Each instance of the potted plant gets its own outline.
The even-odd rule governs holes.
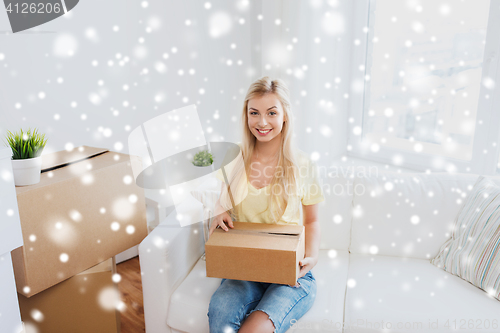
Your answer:
[[[213,164],[213,157],[211,153],[207,150],[206,150],[196,153],[193,159],[192,164],[196,166],[203,167],[209,166]]]
[[[6,137],[8,146],[12,149],[12,163],[14,178],[14,182],[16,186],[23,186],[35,184],[40,181],[41,165],[41,154],[46,144],[45,134],[41,135],[38,133],[36,129],[32,132],[30,128],[26,133],[21,129],[19,132],[13,133],[9,131]]]

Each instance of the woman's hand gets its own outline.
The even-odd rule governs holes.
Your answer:
[[[310,270],[317,264],[318,260],[317,258],[313,257],[306,257],[298,262],[301,267],[301,269],[299,273],[299,278],[305,276],[309,270]]]
[[[301,268],[299,274],[298,279],[306,275],[308,271],[312,269],[317,263],[318,259],[314,257],[306,257],[298,262]],[[297,287],[301,284],[297,281],[296,285],[292,287]],[[291,287],[293,286],[288,285]]]
[[[209,238],[215,229],[219,226],[226,231],[228,231],[228,228],[224,222],[227,222],[227,224],[230,228],[234,228],[232,220],[230,216],[227,212],[223,212],[213,218],[212,223],[209,229]]]

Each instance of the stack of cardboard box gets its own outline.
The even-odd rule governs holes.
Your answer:
[[[48,332],[117,332],[119,328],[119,299],[114,299],[117,293],[117,287],[112,278],[116,268],[113,256],[140,243],[147,235],[147,227],[144,191],[135,184],[132,169],[132,163],[142,163],[138,157],[109,151],[105,149],[84,146],[71,150],[42,155],[42,171],[40,184],[16,188],[24,245],[14,250],[12,256],[22,320],[37,327],[39,333]]]

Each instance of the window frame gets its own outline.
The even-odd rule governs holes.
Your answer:
[[[472,152],[472,159],[464,160],[438,155],[399,150],[381,146],[378,152],[372,152],[363,141],[363,133],[355,135],[352,130],[358,126],[363,130],[363,117],[369,106],[370,86],[366,80],[367,70],[371,68],[372,59],[368,57],[373,47],[372,34],[374,30],[376,6],[377,0],[367,0],[363,1],[356,1],[354,15],[354,27],[369,27],[368,33],[354,31],[354,38],[360,40],[359,46],[353,46],[351,69],[351,82],[360,79],[363,83],[363,90],[360,95],[351,90],[349,107],[348,134],[348,148],[346,154],[350,156],[398,166],[419,171],[444,172],[448,171],[466,173],[494,175],[500,172],[497,166],[500,149],[500,92],[500,8],[495,0],[490,0],[486,38],[482,67],[481,82],[486,77],[493,79],[495,83],[494,89],[489,89],[481,84]],[[403,158],[403,162],[399,164],[393,162],[392,157],[397,154]],[[433,165],[437,156],[444,162],[439,165]],[[364,65],[364,71],[359,70],[359,65]],[[456,166],[455,170],[449,168],[450,164]],[[488,100],[483,97],[489,95]],[[486,149],[487,153],[483,153]]]

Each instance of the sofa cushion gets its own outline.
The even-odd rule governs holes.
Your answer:
[[[448,332],[452,331],[465,332],[497,332],[500,324],[500,302],[469,283],[434,266],[428,260],[375,255],[351,254],[345,310],[345,333],[372,332]],[[384,331],[381,326],[383,321],[386,330],[390,322],[392,329]]]
[[[320,250],[318,263],[312,270],[317,282],[317,296],[313,306],[300,320],[293,324],[293,332],[310,332],[312,327],[329,327],[328,331],[341,332],[341,324],[343,320],[343,309],[348,267],[348,251]],[[207,314],[211,297],[220,284],[221,279],[206,277],[206,262],[200,259],[186,278],[173,293],[170,302],[167,324],[172,328],[183,332],[196,333],[204,333],[209,332],[208,318]]]
[[[466,174],[411,174],[381,173],[377,176],[357,177],[354,186],[352,233],[351,243],[349,249],[351,253],[384,255],[428,259],[433,258],[438,252],[442,244],[450,237],[456,216],[464,199],[472,188],[478,176]]]
[[[491,180],[480,176],[470,194],[464,202],[457,216],[456,223],[450,239],[443,244],[437,256],[429,262],[450,273],[458,276],[489,293],[500,301],[500,187]]]

